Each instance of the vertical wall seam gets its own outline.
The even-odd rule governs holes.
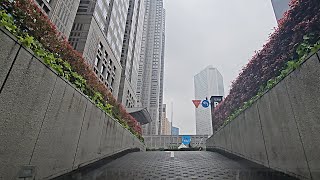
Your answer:
[[[230,134],[231,130],[231,126],[229,125],[231,124],[230,122],[227,126],[229,127],[229,134],[230,146],[231,144],[230,149],[231,147],[230,151],[233,152],[233,148],[232,143],[231,132]]]
[[[104,128],[106,113],[102,110],[101,109],[102,113],[102,116],[101,114],[100,120],[101,122],[101,118],[103,122],[102,123],[102,128],[100,138],[99,146],[98,150],[98,154],[101,154],[102,150],[101,152],[101,146],[104,132]],[[103,119],[103,115],[105,115],[104,117]]]
[[[242,112],[243,116],[243,120],[242,124],[240,121],[239,123],[239,127],[241,139],[243,150],[243,156],[249,158],[249,159],[252,157],[248,157],[246,153],[246,148],[247,150],[245,143],[245,138],[243,134],[243,133],[247,133],[242,130],[241,132],[241,125],[243,126],[244,123],[246,123],[246,119],[245,112]]]
[[[114,146],[113,152],[117,151],[116,150],[115,148],[117,148],[115,146],[117,134],[118,131],[116,131],[115,134],[115,138],[112,140],[114,140],[113,143],[113,148]],[[116,128],[117,125],[116,121],[113,127],[114,128]],[[153,140],[153,139],[152,138],[152,140]]]
[[[88,99],[86,99],[87,101],[86,106],[83,117],[81,126],[80,131],[79,137],[77,142],[76,151],[74,157],[72,168],[73,169],[75,165],[75,162],[78,151],[80,140],[82,133],[83,126],[85,118],[86,112],[87,112],[88,104],[89,103],[90,103]]]
[[[232,140],[233,138],[232,139],[231,129],[231,125],[233,121],[232,121],[230,122],[229,122],[227,126],[229,126],[230,137],[229,135],[231,146],[231,152],[233,152],[233,144]]]
[[[7,81],[12,70],[17,58],[20,53],[20,51],[22,47],[21,45],[20,45],[18,50],[11,65],[7,74],[2,85],[1,84],[0,93],[1,94]]]
[[[257,102],[257,107],[256,108],[258,112],[258,117],[260,124],[261,131],[264,144],[266,155],[267,157],[268,167],[270,167],[270,165],[268,153],[266,146],[265,138],[262,126],[261,118],[258,104]]]
[[[228,147],[228,142],[226,130],[226,126],[223,131],[224,131],[224,137],[225,145],[225,149],[228,149],[230,152],[230,149]]]
[[[319,50],[315,55],[317,56],[319,62],[320,64],[320,58],[318,54],[318,52],[320,52]]]
[[[44,122],[44,121],[46,117],[49,106],[50,105],[54,90],[55,90],[56,84],[58,77],[56,76],[54,85],[52,90],[50,94],[50,98],[47,104],[46,111],[45,110],[44,116],[42,120],[41,124],[36,140],[34,147],[32,151],[31,157],[30,158],[29,165],[31,165],[31,163],[35,150],[36,147],[39,139],[40,135]]]
[[[312,176],[311,170],[309,165],[309,161],[308,161],[304,145],[301,134],[300,130],[298,126],[296,115],[293,109],[292,104],[292,103],[289,93],[286,82],[284,81],[286,91],[289,101],[291,110],[293,114],[294,119],[298,133],[300,140],[303,150],[307,165],[309,172],[310,178],[313,179]]]

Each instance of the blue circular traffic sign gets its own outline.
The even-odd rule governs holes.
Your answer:
[[[210,104],[208,100],[204,100],[202,101],[202,105],[204,108],[208,108]]]

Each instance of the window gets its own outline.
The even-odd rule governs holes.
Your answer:
[[[103,48],[103,46],[101,42],[98,44],[98,48],[101,49]]]
[[[108,80],[110,76],[110,72],[108,71],[106,75],[106,79]]]
[[[97,56],[95,60],[95,66],[99,66],[97,65],[99,64],[101,60],[99,56]]]
[[[108,54],[105,50],[105,58],[107,59],[108,58]]]
[[[114,78],[112,78],[111,82],[111,86],[113,86],[114,82]]]
[[[105,68],[105,66],[103,64],[101,67],[101,72],[100,70],[101,74],[104,74]]]

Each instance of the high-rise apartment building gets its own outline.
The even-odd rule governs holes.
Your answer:
[[[145,13],[144,11],[145,7],[144,0],[130,0],[129,4],[129,8],[127,16],[125,31],[123,42],[121,58],[121,64],[122,68],[120,84],[118,97],[118,101],[122,103],[125,107],[129,108],[136,107],[137,100],[136,89],[137,91],[138,68],[141,48],[141,44],[143,29],[144,17]]]
[[[161,120],[161,128],[160,128],[161,130],[160,135],[171,135],[171,121],[170,123],[167,117],[167,108],[166,104],[164,104],[162,105]]]
[[[211,66],[207,66],[203,71],[194,76],[195,98],[195,99],[202,100],[208,99],[209,101],[211,96],[224,96],[224,93],[223,78],[219,71]],[[196,110],[196,134],[199,135],[211,135],[212,133],[212,129],[211,114],[210,107],[206,108],[199,106]]]
[[[140,57],[138,76],[137,87],[137,97],[139,105],[148,109],[152,118],[152,122],[148,124],[143,126],[143,135],[158,135],[160,131],[160,124],[162,107],[163,91],[163,69],[164,65],[165,27],[165,11],[163,7],[163,0],[145,0],[145,13],[143,29],[142,43]]]
[[[283,17],[285,12],[288,10],[289,10],[290,6],[289,8],[289,2],[290,4],[291,0],[271,0],[272,2],[272,4],[274,11],[277,21],[278,21]]]
[[[100,80],[112,93],[116,97],[118,97],[122,69],[121,64],[121,57],[124,38],[130,1],[131,0],[81,0],[73,26],[70,34],[69,41],[74,48],[83,54],[83,56],[92,67],[97,76]]]
[[[80,0],[35,0],[37,3],[43,10],[48,16],[50,19],[56,26],[59,31],[64,34],[66,38],[68,38],[71,31],[72,26],[79,6]]]

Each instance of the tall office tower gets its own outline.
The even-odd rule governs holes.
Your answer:
[[[223,78],[219,71],[211,66],[208,66],[202,71],[196,75],[194,77],[195,95],[195,99],[202,100],[206,99],[210,100],[211,95],[212,96],[224,96],[224,93]],[[212,127],[211,114],[210,107],[206,108],[205,108],[200,105],[196,110],[196,134],[199,135],[211,135],[212,133]]]
[[[288,10],[289,10],[290,6],[289,8],[289,2],[290,4],[291,0],[271,0],[272,2],[272,4],[274,11],[277,21],[278,21],[283,17],[285,12]]]
[[[122,103],[125,107],[129,108],[136,107],[137,100],[136,91],[137,90],[138,68],[139,61],[141,48],[141,43],[143,30],[144,16],[144,0],[130,0],[129,4],[129,8],[127,16],[125,31],[123,42],[121,58],[121,62],[122,68],[120,84],[118,97],[118,101]]]
[[[179,132],[179,128],[177,127],[173,127],[172,125],[172,135],[179,135],[180,133]]]
[[[166,104],[164,104],[162,105],[161,120],[161,131],[159,135],[171,135],[171,122],[168,121],[167,114]]]
[[[83,54],[83,56],[92,67],[97,76],[100,80],[112,93],[114,97],[118,97],[122,67],[121,69],[121,56],[122,48],[125,32],[127,15],[128,15],[129,4],[130,0],[81,0],[75,20],[70,34],[69,41],[74,48]]]
[[[163,92],[163,77],[164,55],[164,33],[165,29],[164,24],[165,14],[163,6],[163,0],[145,0],[145,13],[143,29],[143,33],[141,50],[140,57],[138,76],[137,87],[137,93],[138,103],[142,106],[147,108],[152,118],[152,122],[148,124],[143,126],[143,135],[158,135],[160,131],[159,130],[160,119],[161,115],[159,115],[162,109],[160,104],[162,104]]]
[[[163,104],[163,98],[164,74],[164,62],[165,44],[165,9],[163,9],[163,13],[162,28],[163,26],[162,33],[162,44],[161,59],[161,63],[160,80],[160,87],[159,104],[159,112],[161,112]],[[161,122],[162,117],[162,113],[159,113],[159,130],[158,134],[160,134],[160,130],[162,125]],[[167,122],[169,122],[168,119]]]
[[[35,0],[37,3],[43,10],[48,16],[52,22],[56,25],[57,29],[62,33],[68,38],[71,31],[72,26],[79,6],[80,0]]]

